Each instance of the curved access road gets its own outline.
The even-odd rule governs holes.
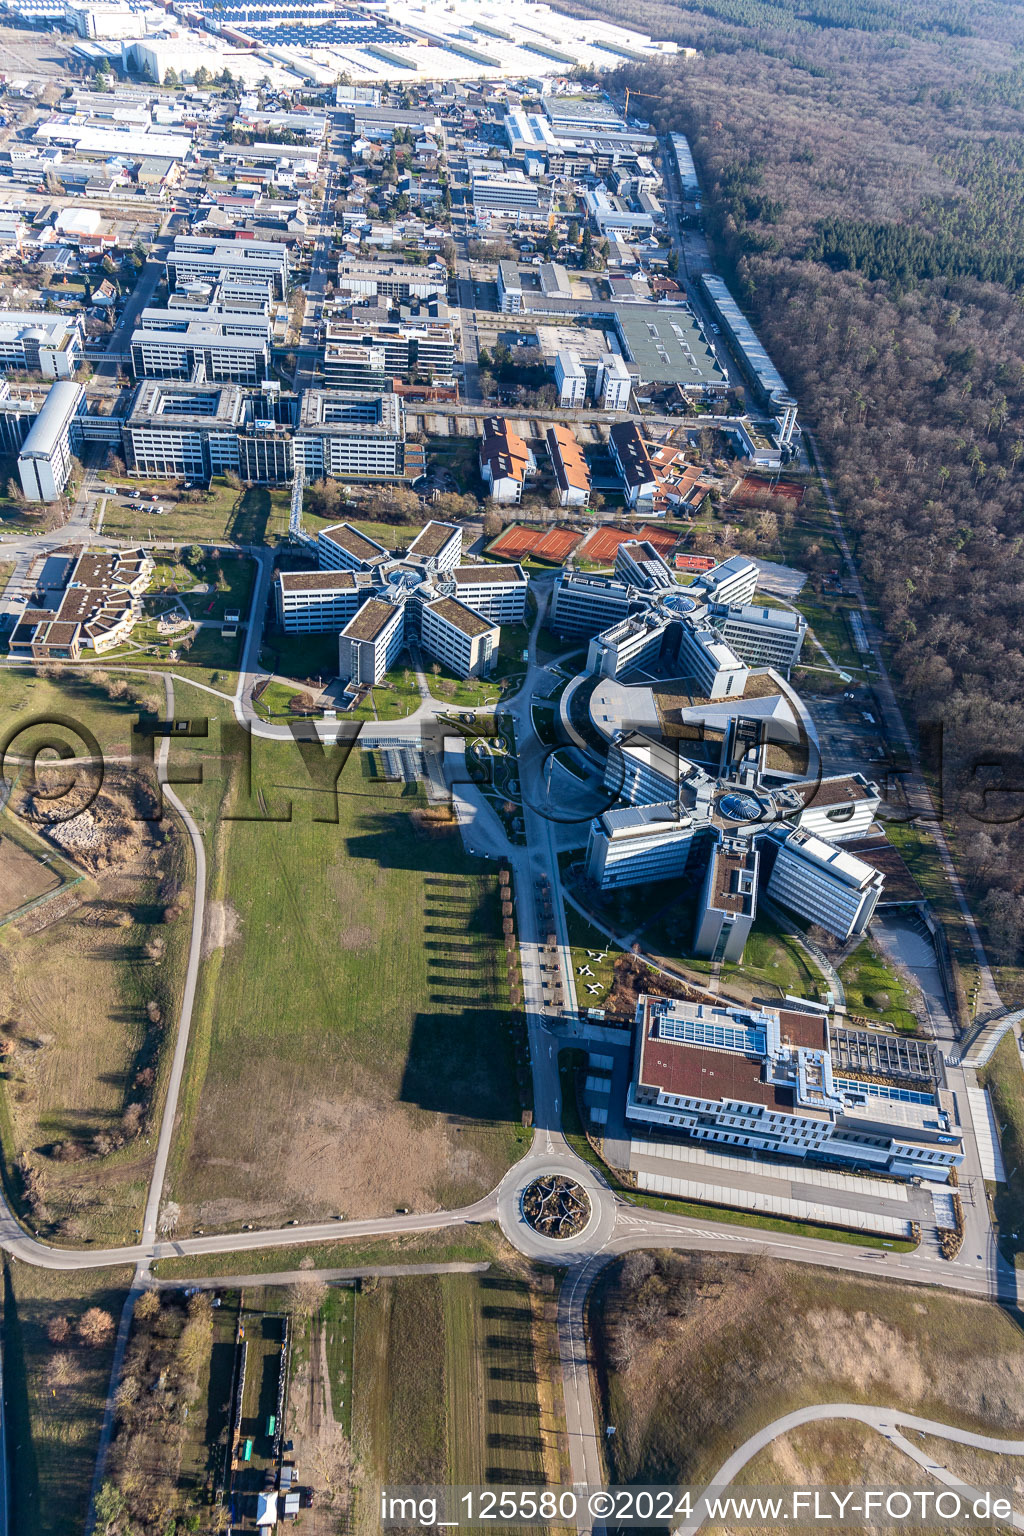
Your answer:
[[[981,1491],[962,1481],[899,1431],[898,1426],[954,1442],[959,1446],[1015,1457],[1024,1456],[1024,1440],[1007,1440],[972,1432],[906,1413],[899,1409],[852,1403],[823,1403],[796,1410],[771,1422],[744,1442],[720,1467],[708,1487],[720,1493],[728,1487],[747,1464],[778,1437],[806,1424],[841,1419],[859,1422],[875,1430],[933,1477],[969,1500],[979,1497]],[[705,1522],[699,1513],[693,1520],[677,1528],[675,1536],[695,1536]],[[1010,1521],[1014,1529],[1024,1531],[1024,1516],[1014,1514]]]

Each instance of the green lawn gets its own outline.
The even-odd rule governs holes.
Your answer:
[[[615,959],[622,951],[586,920],[568,901],[565,905],[565,919],[571,948],[573,971],[580,1008],[603,1007],[613,985]],[[593,976],[579,976],[580,967],[589,967]],[[602,991],[592,994],[587,991],[587,985],[599,985]],[[604,954],[605,958],[598,962],[588,951]]]
[[[62,1315],[73,1324],[90,1306],[99,1306],[117,1322],[131,1278],[131,1268],[65,1274],[5,1259],[3,1280],[2,1339],[6,1441],[10,1458],[10,1531],[18,1536],[60,1536],[83,1529],[111,1363],[112,1341],[99,1348],[87,1348],[73,1339],[56,1347],[47,1338],[47,1324]],[[55,1356],[63,1352],[71,1357],[71,1381],[53,1385],[47,1376]]]
[[[236,490],[219,477],[214,477],[209,490],[198,493],[200,499],[193,505],[181,500],[182,491],[179,482],[138,480],[102,475],[109,483],[143,490],[145,498],[127,505],[108,501],[103,524],[103,534],[120,538],[157,539],[171,543],[209,543],[230,542],[255,546],[287,531],[290,497],[289,490],[257,486]],[[163,515],[157,516],[150,510],[154,505],[163,508]],[[152,491],[159,495],[157,503],[147,499]]]
[[[300,635],[275,632],[265,636],[260,656],[261,664],[279,675],[297,680],[322,678],[326,680],[337,675],[338,663],[338,638],[336,633]]]
[[[1004,1251],[1015,1254],[1024,1251],[1024,1075],[1019,1048],[1012,1030],[1000,1043],[988,1064],[978,1071],[979,1082],[989,1088],[998,1127],[1003,1158],[1008,1175],[1008,1181],[996,1186],[993,1206]]]
[[[426,674],[431,694],[436,699],[458,710],[496,704],[501,696],[500,682],[490,678],[459,678],[440,662],[431,662],[427,668]]]
[[[406,666],[395,666],[387,673],[382,683],[371,689],[362,702],[352,710],[345,711],[343,718],[360,721],[388,721],[404,718],[415,711],[422,701],[415,672]]]
[[[866,938],[841,966],[839,972],[847,997],[847,1004],[850,1011],[872,1019],[891,1023],[907,1032],[918,1030],[917,1018],[907,1004],[906,988],[899,976]]]
[[[191,616],[198,620],[222,620],[228,610],[238,610],[242,620],[247,619],[255,573],[255,563],[245,556],[226,555],[216,559],[209,557],[194,570],[179,561],[163,561],[156,566],[146,602],[149,613],[162,613],[170,607],[169,598],[180,596]]]
[[[363,1269],[394,1264],[469,1262],[490,1262],[503,1245],[495,1227],[481,1226],[472,1229],[458,1228],[375,1239],[338,1239],[237,1252],[199,1255],[159,1260],[153,1264],[153,1273],[161,1279],[186,1279],[247,1274],[262,1275],[292,1271],[311,1258],[317,1269]]]
[[[93,665],[59,668],[49,667],[36,671],[30,666],[0,667],[0,716],[5,736],[21,727],[30,733],[13,741],[11,750],[27,756],[33,741],[55,733],[81,753],[88,749],[88,738],[76,738],[71,727],[54,733],[46,723],[32,727],[32,721],[52,722],[61,716],[91,734],[106,752],[125,752],[130,750],[132,721],[138,717],[140,704],[163,706],[163,689],[157,679],[105,671],[101,659]],[[120,696],[110,697],[109,690]]]
[[[330,782],[314,751],[308,762],[293,744],[260,742],[253,754],[254,799],[246,805],[226,799],[224,809],[260,818],[259,790],[272,818],[293,807],[291,821],[229,820],[220,815],[224,765],[209,759],[204,785],[183,791],[202,817],[210,842],[214,938],[201,980],[170,1180],[172,1198],[182,1207],[182,1223],[230,1227],[256,1215],[262,1221],[352,1215],[456,1204],[489,1189],[529,1140],[520,1124],[495,875],[484,863],[465,858],[458,832],[419,820],[425,802],[418,787],[378,781],[367,755],[356,751],[339,779],[336,825],[331,795],[311,790],[311,772]]]

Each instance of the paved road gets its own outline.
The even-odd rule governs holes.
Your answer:
[[[865,1424],[878,1432],[939,1481],[969,1499],[977,1498],[979,1491],[962,1481],[900,1432],[897,1426],[954,1442],[959,1446],[1015,1457],[1024,1456],[1024,1440],[1009,1440],[975,1433],[891,1408],[852,1403],[823,1403],[799,1409],[775,1420],[748,1438],[720,1467],[708,1487],[720,1490],[728,1487],[751,1460],[778,1437],[806,1424],[840,1419]],[[705,1522],[699,1516],[677,1528],[676,1536],[695,1536]],[[1024,1517],[1013,1515],[1013,1529],[1024,1530]]]
[[[177,1108],[187,1055],[191,1023],[200,967],[206,906],[207,867],[205,849],[200,831],[189,810],[167,782],[168,738],[164,738],[160,745],[157,762],[157,776],[162,792],[183,823],[190,839],[195,863],[193,910],[190,944],[166,1100],[160,1127],[154,1164],[142,1227],[142,1244],[153,1243],[158,1229],[159,1210],[176,1120]],[[171,721],[175,718],[173,682],[165,675],[166,720]]]

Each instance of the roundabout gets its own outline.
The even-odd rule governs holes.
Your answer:
[[[590,1167],[579,1160],[568,1147],[558,1150],[549,1146],[545,1151],[529,1155],[511,1169],[497,1190],[498,1221],[505,1238],[520,1252],[530,1258],[573,1265],[591,1258],[610,1240],[616,1225],[616,1203],[614,1194]]]

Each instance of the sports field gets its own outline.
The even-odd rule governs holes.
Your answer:
[[[356,752],[340,776],[336,822],[332,795],[312,791],[308,766],[292,744],[258,742],[249,807],[230,798],[219,761],[206,763],[205,784],[184,792],[204,815],[211,869],[207,938],[169,1194],[179,1209],[177,1230],[374,1214],[452,1206],[489,1190],[526,1145],[516,1091],[494,866],[465,858],[458,832],[423,823],[420,789],[377,779],[373,755]],[[260,794],[271,818],[292,811],[292,820],[261,820]],[[225,821],[222,807],[260,819]]]
[[[528,527],[516,524],[511,526],[500,535],[489,548],[488,553],[500,555],[504,558],[516,560],[528,556],[560,564],[582,541],[583,535],[571,530],[556,528],[547,530]]]
[[[613,527],[604,527],[596,529],[589,534],[579,552],[580,558],[591,563],[613,562],[620,544],[634,540],[646,540],[663,556],[676,547],[678,540],[677,534],[661,526],[645,524],[635,528],[624,529]]]

